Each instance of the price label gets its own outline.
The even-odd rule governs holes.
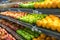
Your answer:
[[[37,10],[33,10],[33,13],[38,13],[38,11]]]

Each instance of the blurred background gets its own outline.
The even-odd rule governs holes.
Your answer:
[[[0,2],[9,2],[7,1],[12,2],[18,2],[21,1],[19,2],[31,1],[37,1],[35,0],[0,0]]]

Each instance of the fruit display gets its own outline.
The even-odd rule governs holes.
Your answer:
[[[23,26],[17,24],[9,21],[8,20],[0,19],[0,23],[14,30],[15,31],[21,28],[23,28]],[[8,21],[8,22],[7,23],[7,21]]]
[[[15,18],[19,20],[21,20],[25,22],[27,22],[31,24],[36,23],[36,20],[41,19],[42,19],[47,15],[45,14],[37,14],[31,13],[33,14],[29,14],[22,12],[17,12],[7,11],[5,12],[1,12],[0,14],[2,15],[9,16]]]
[[[15,20],[19,20],[18,22],[21,21],[21,22],[24,22],[33,25],[33,28],[34,26],[37,26],[38,28],[40,27],[47,30],[51,30],[53,32],[55,31],[57,32],[57,31],[60,32],[60,23],[59,22],[60,22],[60,18],[57,16],[49,14],[48,16],[47,14],[37,14],[37,13],[31,13],[31,14],[26,12],[15,12],[15,11],[6,11],[6,12],[1,12],[0,15],[6,16],[15,19]],[[0,19],[0,24],[2,24],[12,29],[11,30],[15,31],[19,36],[23,37],[25,40],[58,40],[55,38],[50,36],[48,36],[42,33],[42,32],[39,32],[35,30],[33,31],[32,28],[30,29],[30,28],[24,27],[24,25],[20,25],[11,21],[8,21],[8,19],[7,20],[3,18],[3,19]],[[26,25],[26,24],[25,24]]]
[[[19,12],[11,11],[7,11],[5,12],[1,12],[0,14],[7,16],[13,17],[14,18],[22,17],[27,15],[27,12]]]
[[[2,1],[4,2],[0,3],[0,40],[60,40],[60,13],[59,15],[60,11],[59,12],[60,9],[60,0],[19,0],[18,2],[18,0],[15,2],[11,2],[14,0],[10,1],[6,0],[8,1],[4,0],[7,2]]]
[[[0,24],[2,24],[12,29],[12,30],[14,30],[17,34],[24,38],[24,40],[58,40],[55,38],[54,37],[51,37],[44,34],[42,32],[33,31],[30,28],[26,28],[22,26],[12,22],[4,19],[0,19]],[[44,18],[39,20],[41,20],[45,19],[47,16],[46,15],[43,15],[44,16],[40,15],[41,18]],[[35,17],[38,17],[36,16],[37,14],[35,14]],[[33,16],[34,14],[32,14]],[[50,16],[51,17],[51,15]],[[42,16],[42,17],[41,16]],[[45,17],[45,18],[44,17]],[[38,20],[37,21],[38,21]]]
[[[55,15],[47,15],[47,14],[36,14],[36,13],[31,13],[30,15],[29,13],[28,14],[23,12],[18,12],[16,13],[16,12],[12,12],[10,11],[10,12],[9,11],[6,11],[6,12],[1,12],[0,14],[2,15],[13,17],[16,19],[20,21],[22,21],[30,24],[35,24],[40,27],[47,28],[47,29],[50,29],[54,31],[56,31],[57,30],[58,32],[60,32],[60,27],[59,26],[60,26],[60,23],[59,22],[60,22],[60,20],[59,17],[55,16]],[[3,24],[6,24],[3,22]],[[15,29],[18,29],[18,28],[15,28]],[[16,14],[14,15],[14,13]],[[1,23],[2,21],[0,21]],[[9,25],[9,24],[7,23]],[[11,25],[10,25],[11,26]],[[11,28],[12,28],[12,27]]]
[[[23,21],[26,22],[30,23],[31,24],[35,24],[37,20],[42,19],[48,15],[44,14],[36,14],[32,13],[34,14],[29,14],[25,16],[21,17],[23,18],[18,18],[18,19]]]
[[[26,3],[21,3],[20,2],[19,7],[24,8],[34,8],[34,2],[28,2]]]
[[[37,25],[38,27],[43,27],[44,28],[50,29],[54,31],[57,31],[60,32],[60,23],[59,22],[60,22],[60,18],[54,15],[47,15],[47,14],[36,14],[36,13],[31,13],[31,14],[28,13],[28,14],[27,13],[25,14],[24,12],[21,12],[20,15],[18,14],[17,13],[19,13],[18,11],[17,13],[14,12],[9,12],[8,10],[7,13],[6,12],[1,12],[2,15],[10,16],[10,17],[13,17],[16,18],[17,20],[19,20],[19,21],[23,21],[23,22],[29,23],[29,24],[34,24]],[[16,14],[16,16],[15,15],[10,15],[15,13]],[[4,21],[3,24],[5,24]],[[10,27],[14,29],[13,27]],[[15,28],[15,29],[18,29],[18,28]],[[0,21],[1,23],[2,21]],[[7,22],[8,25],[9,25]],[[10,14],[10,13],[12,13]],[[5,14],[4,14],[5,13]],[[21,15],[21,16],[20,16]],[[10,25],[11,26],[11,25]]]
[[[46,35],[42,33],[41,35],[40,33],[40,36],[36,38],[33,38],[33,40],[58,40],[56,38]]]
[[[16,33],[20,35],[26,39],[26,40],[30,40],[35,37],[38,37],[40,33],[39,33],[35,31],[30,30],[32,29],[26,28],[24,27],[15,23],[13,23],[3,19],[0,19],[0,24],[2,24],[10,28],[15,31],[16,31]],[[28,35],[29,35],[29,36],[28,37]]]
[[[60,32],[60,18],[54,15],[48,15],[50,16],[45,16],[47,17],[41,20],[37,20],[36,25],[37,23],[37,26],[45,28],[50,29],[54,31],[58,30],[56,31]]]
[[[23,3],[19,4],[19,7],[22,8],[60,8],[60,0],[42,0],[41,2],[41,0],[37,2],[33,2]]]
[[[0,27],[0,40],[17,40],[15,38],[4,29]]]

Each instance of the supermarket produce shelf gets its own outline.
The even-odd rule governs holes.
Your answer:
[[[57,38],[60,40],[60,33],[55,32],[50,30],[37,27],[36,26],[37,30],[40,30],[47,35],[56,37]]]
[[[60,40],[60,33],[53,31],[41,28],[38,27],[27,23],[20,21],[17,20],[6,16],[0,15],[0,18],[6,19],[13,22],[18,24],[21,25],[26,26],[24,27],[29,27],[30,29],[34,29],[36,31],[40,32],[41,31],[47,35],[55,37],[59,39]]]
[[[48,14],[53,14],[60,15],[60,10],[59,12],[60,9],[56,8],[57,9],[51,8],[49,9],[34,9],[37,10],[39,12],[40,12]]]
[[[25,23],[21,21],[19,21],[15,19],[11,18],[7,16],[0,15],[0,19],[1,18],[11,21],[20,25],[22,25],[26,27],[30,27],[28,28],[32,29],[32,25],[28,24],[30,25],[25,25],[29,23]]]
[[[2,8],[4,9],[0,9],[0,12],[4,11],[8,11],[6,10],[11,11],[20,11],[32,13],[38,13],[49,14],[53,14],[60,15],[60,9],[56,8],[57,9],[52,8],[48,9],[47,8],[43,9],[34,9],[22,8]]]
[[[24,12],[28,12],[33,13],[33,9],[21,8],[2,8],[1,10],[0,8],[0,12],[9,11],[14,11],[21,12],[19,11]]]
[[[17,39],[15,40],[23,40],[19,35],[8,27],[0,23],[0,27],[1,27],[5,29]]]

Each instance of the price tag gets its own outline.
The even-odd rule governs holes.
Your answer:
[[[41,31],[35,26],[33,26],[32,31],[35,31],[41,33]]]
[[[11,9],[7,9],[10,11],[11,11]]]
[[[39,14],[42,14],[42,12],[39,12]]]
[[[18,8],[18,12],[21,12],[20,8],[19,10]]]
[[[35,31],[35,26],[33,26],[32,31]]]
[[[38,11],[34,10],[33,9],[33,13],[38,13]]]

